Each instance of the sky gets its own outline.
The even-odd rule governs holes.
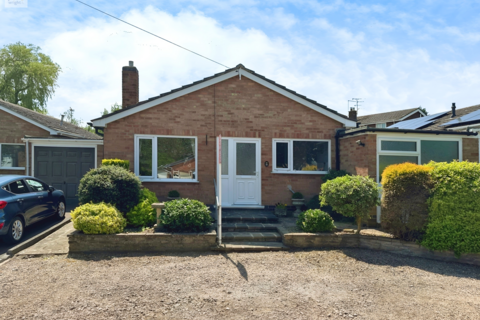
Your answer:
[[[83,0],[91,5],[232,68],[240,63],[260,74],[344,114],[348,113],[348,100],[361,97],[360,115],[424,106],[430,114],[449,109],[453,101],[459,108],[480,104],[480,0],[438,0],[356,1],[268,0],[128,1]],[[223,71],[225,67],[197,56],[98,12],[74,0],[28,1],[27,7],[6,7],[6,0],[0,0],[0,47],[18,42],[40,46],[62,69],[54,96],[47,102],[48,113],[57,117],[69,108],[74,108],[76,117],[86,122],[98,117],[103,109],[121,101],[121,68],[132,60],[140,73],[140,101]]]

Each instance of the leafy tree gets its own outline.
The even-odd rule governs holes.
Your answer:
[[[110,108],[110,113],[105,107],[102,113],[101,111],[101,115],[103,115],[101,116],[109,114],[122,109],[122,105],[119,105],[119,104],[115,102]]]
[[[81,119],[75,118],[74,115],[75,110],[74,109],[70,107],[67,111],[61,114],[61,116],[64,116],[64,121],[68,122],[74,125],[78,126],[87,131],[90,132],[94,133],[96,131],[91,126],[87,125],[83,125],[83,120]]]
[[[17,43],[4,46],[0,51],[0,98],[7,101],[20,105],[32,110],[45,114],[47,113],[46,104],[47,100],[52,97],[57,86],[57,82],[61,67],[52,61],[50,57],[40,52],[40,48],[30,44],[26,45],[18,41]]]
[[[426,115],[428,115],[428,113],[426,109],[427,108],[421,107],[418,108]]]

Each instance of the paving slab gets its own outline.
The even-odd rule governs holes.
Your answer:
[[[20,252],[16,255],[33,255],[37,256],[46,255],[57,255],[68,254],[69,247],[67,235],[75,230],[73,227],[73,223],[70,222],[58,230],[48,236],[42,240]]]

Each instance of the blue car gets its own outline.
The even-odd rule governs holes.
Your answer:
[[[63,191],[57,190],[38,179],[30,176],[12,175],[0,176],[0,234],[7,243],[14,244],[20,242],[23,236],[25,227],[54,215],[59,219],[64,219],[65,215],[66,207],[65,197]]]

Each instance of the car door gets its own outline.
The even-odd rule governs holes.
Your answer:
[[[36,213],[37,207],[37,198],[36,194],[32,193],[25,182],[21,179],[13,182],[9,184],[10,193],[11,192],[17,195],[17,201],[23,213],[25,219],[26,225],[28,225],[34,222],[34,217]]]
[[[49,193],[48,186],[35,179],[24,179],[30,189],[31,193],[35,195],[36,201],[36,205],[34,210],[34,214],[32,218],[32,222],[40,220],[47,217],[53,213],[53,202],[52,197]]]

